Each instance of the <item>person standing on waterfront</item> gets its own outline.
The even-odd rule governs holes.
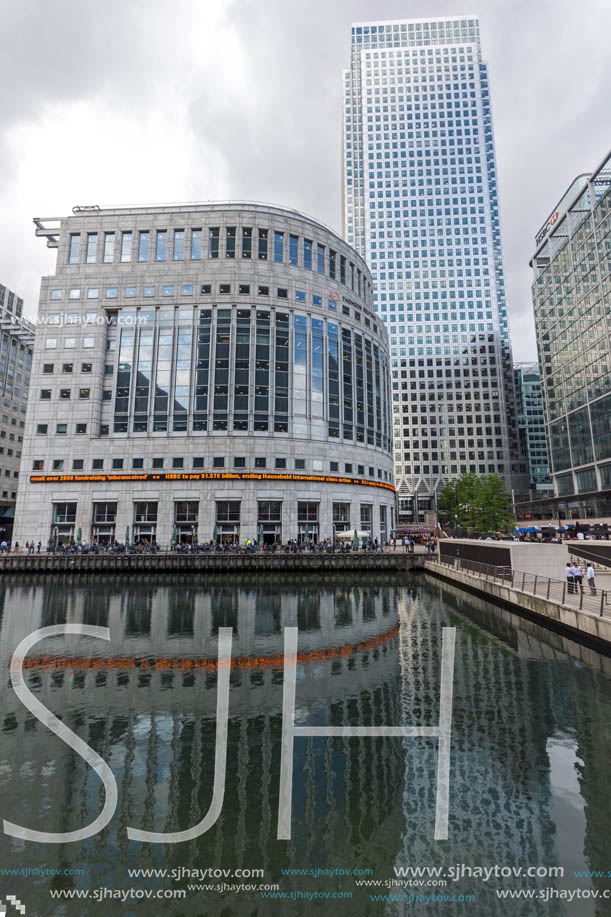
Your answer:
[[[573,572],[574,580],[576,587],[575,591],[580,592],[582,588],[583,576],[583,570],[580,564],[578,564],[573,567]]]
[[[573,594],[574,590],[574,576],[573,567],[571,562],[567,562],[566,567],[566,575],[568,587],[568,594]]]
[[[586,575],[588,586],[589,586],[591,595],[596,595],[595,572],[592,562],[588,564]]]

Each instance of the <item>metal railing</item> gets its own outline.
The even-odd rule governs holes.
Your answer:
[[[499,583],[520,592],[542,598],[577,610],[582,610],[602,617],[606,612],[609,605],[609,591],[594,587],[594,592],[586,581],[585,574],[581,584],[567,580],[558,580],[534,573],[513,570],[507,566],[494,566],[458,557],[444,557],[440,555],[438,559],[439,563],[452,568],[476,575],[482,579]]]

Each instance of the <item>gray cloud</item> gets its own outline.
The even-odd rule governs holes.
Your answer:
[[[341,72],[348,62],[352,21],[478,12],[467,3],[388,0],[313,0],[306,4],[276,0],[235,0],[212,4],[195,0],[109,0],[95,7],[66,0],[44,5],[35,0],[4,7],[0,55],[0,279],[25,297],[27,313],[35,313],[40,275],[53,270],[53,257],[33,235],[31,216],[66,214],[75,203],[119,204],[227,198],[266,200],[298,207],[338,229],[341,224]],[[577,11],[571,0],[488,0],[480,12],[483,52],[490,69],[509,307],[515,358],[533,359],[535,351],[528,263],[535,233],[575,175],[595,167],[610,146],[607,111],[611,73],[606,36],[611,33],[611,7],[606,0],[584,0]]]

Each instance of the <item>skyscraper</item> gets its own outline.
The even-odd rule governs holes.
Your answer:
[[[375,307],[388,326],[391,342],[395,476],[399,499],[399,521],[422,521],[426,510],[435,508],[436,495],[447,480],[466,472],[501,474],[508,485],[523,488],[511,475],[526,470],[520,464],[505,294],[495,158],[487,67],[481,56],[477,17],[444,18],[355,24],[352,29],[351,67],[344,72],[343,228],[345,237],[369,263],[373,274]]]
[[[549,459],[545,433],[545,418],[544,414],[540,372],[538,363],[515,363],[514,370],[516,405],[521,451],[528,463],[529,483],[529,494],[532,499],[553,495],[553,486],[550,472]]]
[[[536,250],[530,262],[534,276],[532,291],[547,435],[551,457],[554,497],[537,507],[540,518],[580,519],[609,517],[611,513],[611,349],[610,341],[611,271],[610,247],[611,219],[611,151],[592,173],[577,176],[536,235]]]

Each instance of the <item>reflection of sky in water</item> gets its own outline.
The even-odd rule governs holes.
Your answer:
[[[110,627],[112,642],[54,637],[32,651],[31,658],[59,657],[56,668],[26,670],[28,687],[108,762],[118,782],[119,802],[113,821],[101,835],[81,844],[42,847],[3,837],[1,867],[84,865],[87,875],[13,883],[32,915],[88,914],[75,904],[51,908],[47,888],[154,887],[152,880],[129,880],[124,867],[259,866],[284,890],[351,890],[355,897],[336,914],[393,914],[347,880],[287,880],[282,868],[369,866],[375,878],[391,878],[393,865],[562,865],[567,869],[604,869],[609,803],[609,681],[598,672],[604,660],[492,606],[421,577],[398,587],[394,579],[340,578],[340,582],[293,578],[238,581],[185,577],[77,582],[72,592],[42,579],[29,588],[4,588],[0,654],[4,668],[19,640],[43,623],[80,622]],[[2,682],[0,774],[4,818],[40,830],[70,830],[95,818],[101,807],[100,781],[86,764],[31,716]],[[295,742],[292,842],[276,841],[282,690],[283,627],[298,626],[301,661],[297,671],[297,723],[323,725],[438,724],[440,628],[457,626],[449,841],[433,842],[437,748],[433,739],[300,739]],[[200,821],[210,805],[214,764],[216,689],[216,641],[221,625],[234,628],[225,801],[218,823],[197,841],[181,845],[149,845],[126,841],[125,826],[164,831],[183,829]],[[548,879],[524,884],[502,880],[450,884],[450,893],[476,894],[477,913],[516,914],[516,905],[493,898],[494,888],[590,887],[586,882]],[[262,902],[257,894],[209,898],[209,914],[250,915]],[[410,913],[473,914],[472,903],[425,910],[412,903]],[[176,914],[202,914],[201,900],[174,904]],[[150,906],[135,904],[129,911],[110,902],[107,913],[150,914]],[[550,905],[534,902],[530,913],[551,914]],[[295,913],[317,913],[292,904]]]

